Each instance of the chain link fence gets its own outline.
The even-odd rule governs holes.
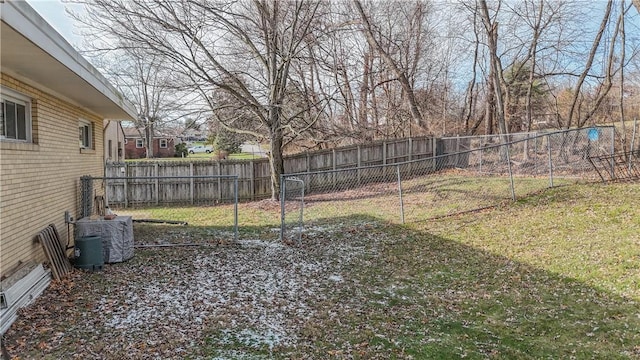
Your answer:
[[[550,187],[585,181],[598,181],[600,177],[589,161],[590,157],[614,154],[615,147],[615,129],[611,127],[595,127],[585,129],[569,130],[543,134],[535,133],[474,137],[462,137],[450,138],[447,146],[456,146],[459,152],[412,161],[392,164],[335,170],[290,174],[282,176],[282,236],[297,238],[301,236],[302,226],[292,226],[294,218],[302,213],[300,209],[304,207],[306,213],[317,219],[323,215],[314,213],[317,209],[334,217],[364,214],[395,222],[417,222],[495,206],[501,203],[522,198]],[[295,188],[287,185],[294,179],[299,183]],[[299,196],[300,192],[304,193],[303,201]]]
[[[238,177],[234,175],[212,176],[149,176],[97,177],[84,176],[80,180],[80,218],[89,217],[100,218],[110,211],[122,216],[132,216],[134,222],[158,223],[183,225],[208,226],[212,217],[225,217],[221,222],[229,224],[228,228],[221,228],[215,235],[238,240]],[[233,204],[233,211],[221,211],[214,208],[221,204]]]
[[[299,243],[301,240],[303,223],[304,209],[305,183],[302,180],[294,177],[283,177],[282,182],[280,203],[281,215],[281,219],[280,240],[294,240]]]

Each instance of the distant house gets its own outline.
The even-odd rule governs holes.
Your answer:
[[[201,141],[205,141],[207,140],[207,136],[206,132],[196,129],[190,128],[188,129],[183,130],[179,136],[182,141],[186,142]]]
[[[142,132],[135,128],[124,128],[125,143],[124,147],[125,151],[125,157],[128,159],[138,159],[146,157],[146,152],[145,139],[141,134]],[[175,146],[179,141],[174,137],[164,134],[156,134],[153,139],[152,149],[154,158],[175,157]]]
[[[99,177],[104,175],[104,135],[103,128],[105,120],[133,120],[137,112],[95,68],[24,1],[0,1],[0,40],[2,47],[0,54],[0,195],[0,273],[2,278],[19,274],[17,270],[25,264],[47,262],[42,245],[34,241],[36,235],[50,224],[56,225],[62,239],[74,238],[67,230],[65,212],[76,219],[80,214],[78,199],[80,177],[84,175]]]
[[[104,120],[104,156],[105,162],[122,162],[125,158],[125,134],[122,125],[120,121]]]

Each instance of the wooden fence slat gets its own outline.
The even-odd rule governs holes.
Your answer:
[[[240,200],[254,200],[271,196],[269,166],[267,159],[254,159],[250,161],[202,161],[188,162],[180,161],[156,163],[143,162],[119,164],[107,164],[105,175],[109,177],[123,177],[132,179],[114,180],[108,182],[109,202],[126,206],[147,203],[159,205],[168,202],[183,202],[194,203],[198,200],[215,200],[223,202],[231,197],[227,194],[234,188],[227,181],[219,178],[209,185],[204,181],[192,179],[193,175],[238,175],[238,195]],[[284,157],[284,167],[286,173],[325,171],[334,170],[332,174],[327,174],[324,186],[336,189],[351,181],[366,183],[365,173],[360,171],[360,167],[392,164],[409,160],[428,158],[436,154],[438,149],[437,141],[427,136],[408,139],[384,140],[367,144],[315,151]],[[183,179],[174,181],[158,180],[136,180],[132,178],[145,176],[162,176],[191,177],[190,180]],[[335,173],[341,169],[357,168],[354,172]],[[385,169],[376,173],[385,178],[387,174]],[[445,152],[449,150],[443,144]],[[434,160],[433,167],[438,166]],[[125,171],[119,171],[123,166]]]

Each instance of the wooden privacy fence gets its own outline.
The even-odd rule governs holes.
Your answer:
[[[159,188],[152,183],[131,180],[137,178],[172,177],[189,178],[207,176],[219,176],[238,175],[238,197],[240,201],[265,199],[271,196],[271,184],[268,158],[256,160],[207,160],[187,161],[183,160],[169,161],[164,160],[155,162],[145,161],[118,163],[107,163],[105,171],[105,178],[124,178],[120,180],[107,182],[106,189],[110,203],[118,202],[122,199],[129,198],[126,194],[135,194],[140,203],[161,204],[157,201],[163,197],[153,193],[153,188]],[[354,169],[380,165],[394,164],[462,151],[468,148],[467,141],[461,138],[437,139],[429,137],[419,137],[404,139],[379,141],[366,144],[302,153],[284,157],[284,169],[286,174],[346,169]],[[225,202],[230,198],[229,187],[213,184],[207,194],[207,200]],[[180,185],[189,191],[192,196],[198,197],[196,184],[192,181],[182,180]],[[149,199],[139,199],[141,193]]]
[[[105,195],[110,205],[118,205],[129,206],[137,204],[161,205],[170,203],[207,204],[227,202],[233,202],[236,195],[235,191],[237,187],[238,200],[252,200],[270,196],[271,192],[268,161],[205,161],[192,162],[182,161],[167,161],[124,163],[107,164],[104,179]]]

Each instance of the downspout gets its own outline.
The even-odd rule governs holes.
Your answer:
[[[119,121],[118,124],[117,138],[118,150],[118,162],[123,162],[124,160],[124,131],[122,127],[122,122]],[[123,141],[120,141],[120,137],[121,133],[123,136]],[[120,148],[120,143],[122,146],[122,148]]]
[[[107,164],[106,155],[104,150],[106,145],[105,146],[107,128],[108,128],[111,123],[111,120],[108,120],[107,125],[108,126],[104,126],[104,121],[103,124],[103,144],[102,148],[103,156],[103,171],[102,178],[106,177],[106,170]],[[104,206],[108,206],[108,201],[105,196],[102,198],[105,199]],[[106,195],[106,186],[105,188],[105,192],[103,195]]]
[[[102,148],[103,158],[103,177],[106,176],[106,167],[107,159],[105,150],[106,142],[105,144],[107,130],[111,123],[111,119],[110,121],[109,119],[106,126],[103,125],[103,144]]]

